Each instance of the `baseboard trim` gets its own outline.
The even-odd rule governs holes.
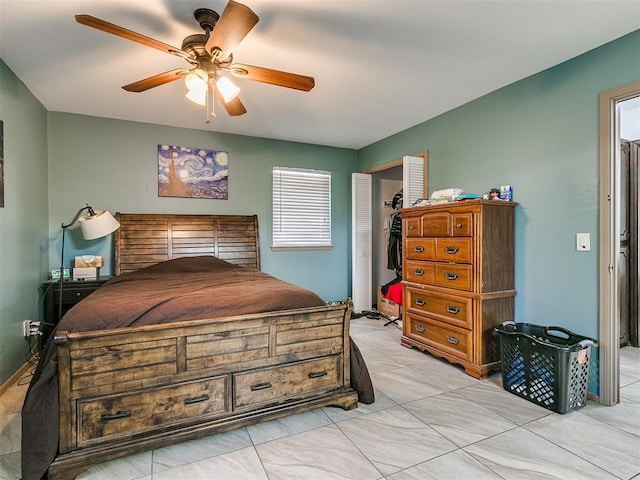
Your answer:
[[[1,385],[0,386],[0,396],[2,395],[18,381],[30,368],[34,366],[34,364],[30,362],[32,361],[28,361],[22,366]]]

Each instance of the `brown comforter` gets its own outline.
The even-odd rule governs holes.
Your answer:
[[[113,278],[94,293],[73,307],[61,320],[56,330],[69,332],[108,329],[122,327],[174,322],[202,318],[214,318],[325,305],[324,301],[313,292],[283,281],[257,270],[233,265],[213,257],[191,257],[173,260]],[[58,435],[58,387],[56,351],[54,341],[48,341],[28,390],[22,412],[22,480],[36,480],[42,477],[57,453]],[[366,366],[356,345],[351,341],[351,370],[352,386],[358,393],[359,401],[370,404],[374,401],[373,389]]]

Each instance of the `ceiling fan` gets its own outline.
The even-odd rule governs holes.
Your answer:
[[[213,94],[221,102],[230,116],[237,116],[246,113],[246,109],[238,96],[239,89],[225,76],[219,74],[226,71],[236,77],[309,92],[315,85],[314,78],[307,76],[245,64],[233,62],[233,50],[259,21],[259,17],[248,7],[233,0],[229,0],[221,15],[212,10],[205,8],[196,9],[193,15],[205,33],[187,36],[183,41],[180,49],[85,13],[74,17],[78,23],[145,45],[182,58],[190,64],[190,68],[178,68],[137,81],[121,87],[128,92],[142,92],[184,77],[189,91],[186,96],[197,103],[206,105],[207,111],[205,122],[209,124],[209,116],[213,113]]]

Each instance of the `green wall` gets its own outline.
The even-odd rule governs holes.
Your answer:
[[[249,214],[258,214],[262,269],[278,277],[311,289],[326,300],[339,300],[348,297],[350,289],[350,177],[356,166],[356,150],[351,150],[186,129],[61,113],[49,113],[49,180],[50,196],[51,268],[59,267],[60,258],[61,222],[69,223],[78,209],[88,203],[95,208],[105,208],[112,212],[137,213]],[[332,225],[333,249],[320,251],[271,251],[271,170],[274,165],[323,169],[332,171]],[[188,199],[157,197],[157,149],[158,143],[227,151],[229,155],[229,200]],[[65,266],[71,267],[73,256],[83,254],[103,254],[108,261],[105,272],[113,272],[111,238],[85,243],[77,229],[68,229],[65,246]]]
[[[0,385],[19,369],[29,358],[29,345],[22,332],[22,322],[26,319],[38,319],[38,289],[43,271],[47,268],[48,236],[47,220],[48,216],[47,163],[47,112],[6,65],[0,59],[0,118],[3,122],[4,132],[4,175],[5,207],[0,209]]]
[[[561,325],[579,334],[598,338],[598,96],[602,92],[640,79],[640,30],[628,35],[557,66],[501,89],[444,114],[362,149],[358,156],[358,169],[362,170],[405,154],[425,149],[429,150],[429,193],[438,188],[460,187],[467,193],[482,193],[504,184],[513,184],[514,198],[519,204],[516,210],[516,321],[550,325]],[[591,252],[576,252],[576,232],[591,232]]]
[[[49,268],[59,267],[60,224],[69,222],[77,210],[87,202],[95,207],[131,213],[202,213],[257,214],[259,218],[263,270],[311,289],[327,300],[346,298],[350,288],[350,174],[423,149],[429,149],[429,191],[453,186],[480,194],[495,186],[512,183],[518,207],[516,212],[516,321],[560,325],[585,335],[597,337],[598,257],[598,93],[640,79],[640,30],[620,39],[357,151],[51,112],[46,112],[4,63],[0,62],[0,119],[4,120],[6,205],[0,214],[0,384],[26,360],[27,348],[21,332],[21,320],[37,316],[37,288]],[[271,167],[275,165],[330,169],[333,174],[333,235],[335,247],[331,251],[271,252]],[[162,143],[225,150],[230,153],[229,200],[158,198],[156,182],[156,147]],[[112,271],[110,239],[84,243],[76,230],[68,231],[66,263],[76,254],[102,254],[109,259],[106,271]],[[592,251],[575,252],[575,233],[591,232]]]

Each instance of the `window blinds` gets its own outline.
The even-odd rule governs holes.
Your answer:
[[[279,167],[273,167],[273,247],[324,247],[331,246],[331,173],[327,171]]]

